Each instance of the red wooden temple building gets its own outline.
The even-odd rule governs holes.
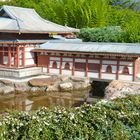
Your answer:
[[[139,75],[140,71],[140,44],[122,43],[84,43],[76,39],[65,39],[68,38],[72,38],[74,32],[78,32],[79,30],[65,26],[62,26],[41,18],[33,9],[15,7],[11,6],[3,6],[0,10],[0,76],[4,76],[15,77],[19,78],[38,74],[42,73],[51,74],[87,77],[100,80],[121,80],[136,81]],[[53,34],[57,34],[57,38],[52,37]]]

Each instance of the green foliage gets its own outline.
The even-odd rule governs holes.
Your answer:
[[[117,35],[117,37],[113,38],[113,41],[126,42],[140,42],[140,14],[138,11],[134,11],[132,10],[133,6],[137,4],[138,3],[131,4],[128,8],[124,7],[124,5],[128,4],[131,0],[126,0],[120,5],[111,5],[114,3],[121,0],[12,0],[8,2],[0,2],[0,6],[5,4],[17,6],[34,8],[42,17],[56,23],[69,26],[72,27],[79,28],[96,28],[97,26],[97,30],[104,31],[103,27],[114,26],[120,26],[123,32],[123,34],[121,34],[122,38],[120,41],[120,35]],[[110,39],[106,39],[107,36],[103,36],[105,37],[100,37],[102,38],[106,41],[111,40],[112,42],[112,38],[113,37],[109,36]],[[103,39],[98,38],[97,40],[101,41]],[[84,40],[88,40],[87,38]]]
[[[60,140],[87,140],[91,139],[96,140],[133,140],[140,140],[140,95],[131,95],[126,98],[120,99],[119,98],[113,101],[100,101],[93,105],[84,104],[84,105],[78,108],[68,109],[57,107],[52,109],[42,108],[35,112],[13,112],[5,116],[0,119],[0,136],[1,140],[18,140],[20,139],[25,140],[29,139],[30,140],[55,140],[53,139]]]
[[[83,39],[83,41],[101,42],[123,42],[122,37],[123,32],[119,26],[107,26],[109,27],[95,28],[86,28],[80,29],[82,30],[78,33],[79,37]]]

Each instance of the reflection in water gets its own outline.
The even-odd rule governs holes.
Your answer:
[[[43,106],[48,107],[58,106],[69,107],[74,107],[79,106],[85,102],[87,100],[84,98],[88,98],[89,97],[89,93],[86,89],[86,91],[81,91],[72,93],[66,92],[68,93],[51,93],[44,96],[45,95],[35,96],[31,96],[29,97],[25,94],[20,95],[16,95],[12,98],[6,99],[0,99],[0,112],[2,112],[6,110],[6,109],[13,110],[26,111],[35,110]]]

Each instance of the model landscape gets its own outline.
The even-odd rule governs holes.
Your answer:
[[[58,1],[48,0],[33,1],[13,0],[10,1],[0,2],[1,7],[0,12],[0,104],[0,139],[5,140],[21,139],[42,140],[48,139],[52,140],[57,139],[80,140],[91,139],[100,140],[104,139],[117,140],[125,139],[127,140],[140,139],[140,107],[140,49],[140,23],[139,2],[126,1],[120,2],[121,1],[95,0]]]

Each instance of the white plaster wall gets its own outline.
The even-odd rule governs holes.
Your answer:
[[[100,62],[100,60],[90,60],[92,59],[88,60],[88,64],[89,63],[99,64]]]
[[[68,62],[62,62],[62,68],[64,68],[66,63]],[[72,68],[72,63],[69,63],[70,67],[71,70]]]
[[[88,77],[93,78],[99,78],[99,73],[96,73],[88,72]]]
[[[11,64],[14,65],[14,57],[11,57]]]
[[[133,74],[133,67],[128,67],[129,71],[129,74]],[[120,75],[123,71],[123,68],[126,66],[121,66],[120,65],[119,70]]]
[[[71,76],[72,75],[72,71],[70,70],[62,70],[62,74],[64,75]]]
[[[33,58],[34,57],[34,53],[30,52],[26,52],[25,54],[25,58]]]
[[[4,56],[3,58],[3,62],[4,64],[8,64],[8,56]]]
[[[115,80],[116,80],[116,74],[110,74],[102,73],[102,79]]]
[[[31,65],[35,64],[34,59],[26,59],[25,61],[25,65]]]
[[[71,58],[63,58],[63,62],[64,61],[70,62],[74,60]]]
[[[26,49],[25,47],[25,52],[29,52],[35,48],[33,47],[27,47]]]
[[[60,58],[56,57],[50,57],[50,60],[56,61],[60,61]]]
[[[54,69],[50,68],[50,73],[53,74],[59,74],[59,69]]]
[[[57,62],[57,68],[60,68],[60,62]],[[53,61],[50,61],[50,67],[52,67]]]
[[[133,66],[133,63],[132,62],[124,61],[120,61],[120,65],[126,65]]]
[[[129,81],[133,81],[133,79],[132,75],[119,75],[119,80]]]
[[[47,68],[45,67],[43,67],[42,70],[44,73],[47,73]]]
[[[86,62],[86,59],[75,59],[75,62]]]
[[[103,60],[104,61],[101,63],[105,64],[109,64],[107,65],[112,64],[117,64],[117,61],[115,61]]]
[[[112,73],[116,73],[117,71],[117,66],[112,66],[111,64],[112,69]],[[109,65],[102,65],[102,72],[106,72],[106,67]]]
[[[83,72],[75,71],[74,76],[75,76],[82,77],[80,76],[85,77],[85,72]]]

